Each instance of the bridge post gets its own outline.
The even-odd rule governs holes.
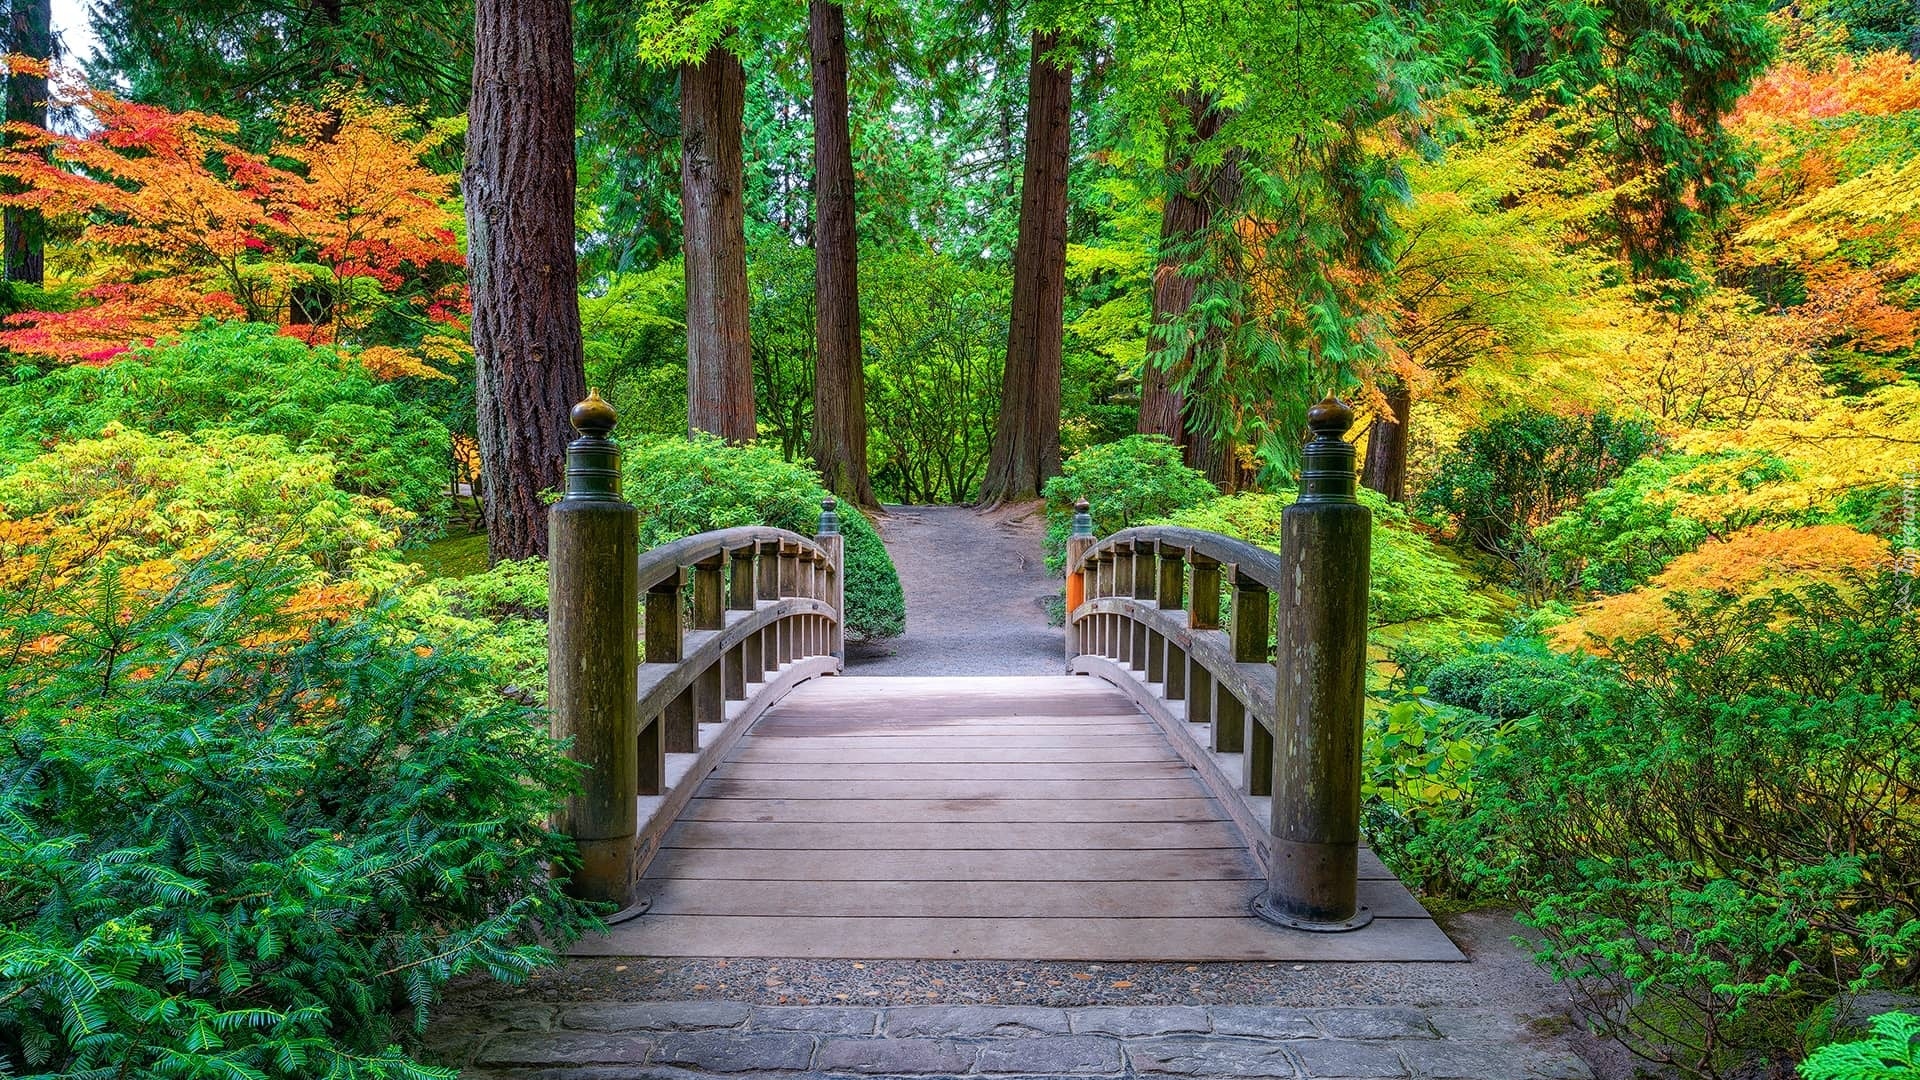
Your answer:
[[[1317,931],[1346,931],[1366,925],[1374,916],[1356,900],[1360,808],[1360,762],[1365,690],[1371,515],[1356,499],[1355,450],[1344,438],[1355,420],[1352,409],[1330,396],[1308,411],[1312,439],[1305,446],[1298,501],[1282,513],[1283,590],[1280,599],[1274,799],[1268,888],[1254,907],[1261,917],[1284,926]]]
[[[831,564],[827,571],[823,598],[832,606],[835,616],[828,635],[828,651],[835,659],[838,666],[843,670],[845,657],[845,543],[837,514],[837,500],[830,495],[822,500],[822,509],[815,538],[817,543],[829,556]]]
[[[1081,653],[1079,628],[1073,622],[1073,614],[1088,599],[1087,571],[1081,567],[1081,561],[1094,542],[1093,527],[1088,500],[1082,499],[1075,502],[1071,533],[1066,550],[1066,571],[1064,636],[1067,667],[1070,673],[1073,659]]]
[[[549,509],[549,652],[551,732],[571,742],[570,756],[586,766],[580,789],[562,808],[556,827],[576,842],[582,860],[569,885],[576,896],[626,907],[633,895],[639,778],[637,679],[640,643],[636,509],[620,497],[619,447],[608,437],[618,421],[614,410],[594,391],[571,410],[570,419],[579,436],[566,448],[566,494]]]

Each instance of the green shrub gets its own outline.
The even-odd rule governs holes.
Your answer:
[[[811,536],[816,532],[825,490],[811,469],[782,459],[772,448],[762,445],[736,446],[706,435],[645,440],[626,444],[623,468],[624,496],[639,509],[641,549],[709,530],[748,525],[769,525]],[[839,511],[846,552],[846,633],[873,640],[896,636],[904,631],[905,603],[897,573],[883,543],[863,514],[843,502]]]
[[[1507,725],[1498,750],[1475,775],[1474,807],[1431,835],[1481,891],[1520,896],[1539,935],[1539,961],[1572,984],[1607,1030],[1636,1050],[1697,1076],[1727,1076],[1764,1057],[1777,1065],[1793,1056],[1792,1020],[1839,991],[1910,987],[1920,969],[1920,765],[1920,613],[1911,602],[1911,576],[1889,571],[1839,588],[1823,585],[1758,597],[1700,594],[1674,596],[1675,633],[1610,644],[1610,656],[1575,659],[1531,715]]]
[[[1473,591],[1471,577],[1457,562],[1420,532],[1402,509],[1371,490],[1361,489],[1360,501],[1372,511],[1374,524],[1370,560],[1369,624],[1385,639],[1400,640],[1410,631],[1452,642],[1462,633],[1484,637],[1494,633],[1491,601]],[[1276,553],[1280,551],[1282,514],[1298,495],[1289,490],[1272,493],[1245,493],[1216,498],[1164,517],[1164,523],[1211,531],[1240,539]]]
[[[505,560],[486,570],[456,578],[436,578],[410,591],[408,607],[419,612],[428,627],[466,639],[470,654],[490,666],[504,693],[529,704],[545,704],[548,686],[547,641],[548,566],[544,559]]]
[[[1472,809],[1480,770],[1500,749],[1508,723],[1478,713],[1437,703],[1399,674],[1369,704],[1362,755],[1362,827],[1374,849],[1398,877],[1430,894],[1456,894],[1464,891],[1466,873],[1456,852],[1434,840]]]
[[[965,503],[977,494],[996,429],[1006,337],[1008,278],[1000,264],[968,261],[921,246],[863,253],[860,277],[863,345],[873,482],[882,499],[903,502]]]
[[[1704,523],[1675,508],[1675,495],[1726,494],[1729,480],[1748,493],[1764,484],[1790,478],[1787,466],[1776,456],[1758,453],[1738,455],[1672,454],[1638,459],[1610,483],[1586,496],[1579,504],[1540,527],[1535,534],[1544,564],[1543,575],[1554,584],[1609,594],[1623,593],[1644,584],[1675,558],[1697,548],[1710,534],[1725,536],[1755,522],[1751,520],[1730,520],[1718,515]],[[1706,464],[1718,467],[1703,473]],[[1737,472],[1727,466],[1738,463]]]
[[[1495,643],[1467,645],[1453,657],[1430,668],[1422,678],[1433,701],[1478,713],[1496,720],[1513,720],[1532,715],[1564,694],[1570,674],[1568,657],[1551,650],[1537,635],[1521,632]]]
[[[1573,507],[1585,494],[1605,485],[1658,444],[1653,428],[1638,421],[1617,419],[1605,411],[1568,416],[1525,409],[1492,418],[1486,425],[1468,432],[1441,459],[1432,482],[1416,499],[1420,509],[1450,518],[1462,541],[1534,574],[1535,530]]]
[[[336,465],[327,455],[294,452],[280,436],[207,432],[192,437],[175,433],[148,434],[114,425],[97,437],[62,443],[0,477],[0,522],[12,526],[0,534],[0,588],[16,587],[25,568],[46,562],[57,575],[96,561],[113,560],[131,565],[174,562],[183,554],[223,549],[245,558],[297,552],[318,568],[342,575],[391,551],[409,515],[382,499],[345,493],[336,484]]]
[[[1798,1067],[1802,1080],[1920,1080],[1920,1017],[1900,1012],[1888,1012],[1872,1018],[1869,1037],[1858,1041],[1829,1045],[1814,1052]]]
[[[10,593],[0,611],[0,675],[8,735],[0,744],[0,1072],[69,1076],[317,1078],[447,1076],[414,1064],[397,1044],[422,1025],[442,986],[467,972],[518,982],[589,924],[585,912],[562,894],[548,867],[571,859],[570,845],[543,826],[576,777],[536,711],[498,697],[492,672],[470,658],[466,641],[425,636],[390,608],[337,619],[298,613],[307,567],[207,559],[162,589],[135,588],[108,565],[66,583]]]
[[[1045,547],[1046,564],[1050,572],[1062,573],[1075,501],[1085,498],[1090,504],[1096,535],[1102,536],[1203,504],[1220,496],[1204,474],[1185,465],[1179,447],[1163,437],[1136,435],[1113,442],[1089,447],[1072,456],[1063,465],[1062,474],[1047,481],[1043,489],[1048,525]]]
[[[21,463],[66,440],[91,438],[114,423],[149,433],[278,435],[296,452],[328,454],[335,466],[334,482],[346,492],[386,498],[420,516],[417,528],[435,530],[448,511],[451,485],[450,433],[429,411],[407,405],[393,384],[375,380],[358,363],[327,348],[311,348],[260,324],[214,324],[163,345],[143,349],[103,367],[73,366],[38,372],[21,369],[15,382],[0,384],[0,467]]]

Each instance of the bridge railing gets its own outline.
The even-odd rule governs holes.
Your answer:
[[[1103,677],[1123,689],[1168,728],[1182,754],[1213,783],[1251,838],[1254,853],[1268,873],[1268,887],[1254,905],[1257,915],[1285,926],[1326,931],[1357,929],[1372,918],[1357,902],[1361,744],[1365,686],[1370,514],[1356,499],[1353,447],[1342,438],[1352,425],[1352,411],[1329,398],[1309,412],[1313,437],[1305,448],[1300,499],[1283,512],[1281,555],[1209,531],[1163,526],[1128,528],[1096,542],[1087,503],[1077,504],[1068,562],[1066,648],[1069,671]]]
[[[661,839],[697,787],[754,719],[801,681],[841,670],[844,655],[842,546],[834,500],[827,498],[814,538],[767,526],[709,531],[638,552],[636,509],[619,497],[619,450],[609,437],[617,418],[596,392],[572,411],[579,436],[568,448],[566,493],[549,511],[549,696],[554,736],[571,740],[570,756],[586,768],[556,827],[575,839],[582,859],[572,884],[578,894],[637,911],[638,882]]]

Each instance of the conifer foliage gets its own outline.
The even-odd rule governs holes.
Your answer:
[[[320,616],[294,602],[308,575],[281,559],[236,563],[213,555],[166,583],[141,585],[110,566],[9,590],[0,612],[0,681],[9,737],[0,746],[0,1073],[194,1078],[439,1077],[399,1048],[450,979],[471,971],[517,982],[584,926],[586,913],[561,894],[547,864],[567,860],[570,847],[540,825],[573,777],[535,712],[493,694],[487,673],[457,641],[432,638],[393,611],[375,608]]]

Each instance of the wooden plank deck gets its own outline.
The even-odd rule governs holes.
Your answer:
[[[1262,887],[1239,831],[1156,727],[1115,688],[1090,677],[834,679],[805,683],[764,716],[701,786],[647,872],[652,911],[574,948],[575,955],[1143,961],[1450,961],[1464,958],[1402,885],[1367,853],[1362,862],[1362,901],[1376,912],[1375,924],[1354,933],[1321,936],[1276,928],[1250,917],[1247,906]]]

